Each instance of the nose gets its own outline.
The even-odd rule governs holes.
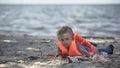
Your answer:
[[[67,42],[65,41],[63,41],[63,44],[67,44]]]
[[[64,44],[67,44],[65,43],[67,42],[63,41]]]

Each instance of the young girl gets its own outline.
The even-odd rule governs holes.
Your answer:
[[[106,57],[104,55],[108,54],[112,54],[113,52],[113,45],[110,45],[109,47],[101,49],[98,49],[93,45],[89,42],[79,35],[75,33],[74,34],[71,28],[67,26],[63,26],[58,32],[57,34],[58,42],[57,41],[58,49],[58,56],[61,56],[63,58],[67,58],[68,56],[71,57],[80,56],[87,57],[94,61],[99,59],[98,58],[102,59],[98,56],[104,57],[102,58]]]

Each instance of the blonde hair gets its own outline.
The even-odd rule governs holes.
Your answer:
[[[57,36],[59,41],[60,38],[63,34],[69,32],[72,36],[73,32],[74,31],[70,28],[72,27],[67,26],[63,26],[59,31],[58,29]]]

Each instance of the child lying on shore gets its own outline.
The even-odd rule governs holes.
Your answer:
[[[73,61],[74,60],[73,57],[75,58],[77,57],[78,59],[77,60],[79,59],[78,56],[85,57],[85,58],[89,58],[89,60],[94,61],[104,62],[108,62],[110,60],[106,59],[108,58],[108,54],[112,54],[113,52],[113,45],[109,45],[108,47],[102,49],[98,49],[93,45],[95,44],[92,44],[83,38],[79,35],[75,33],[74,34],[71,28],[67,26],[63,26],[58,32],[57,34],[58,42],[57,41],[58,48],[58,52],[57,56],[61,56],[63,58],[68,58]]]

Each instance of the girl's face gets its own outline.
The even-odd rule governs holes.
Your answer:
[[[71,34],[68,32],[66,33],[65,33],[61,36],[60,40],[65,47],[69,47],[71,42],[73,38]]]

